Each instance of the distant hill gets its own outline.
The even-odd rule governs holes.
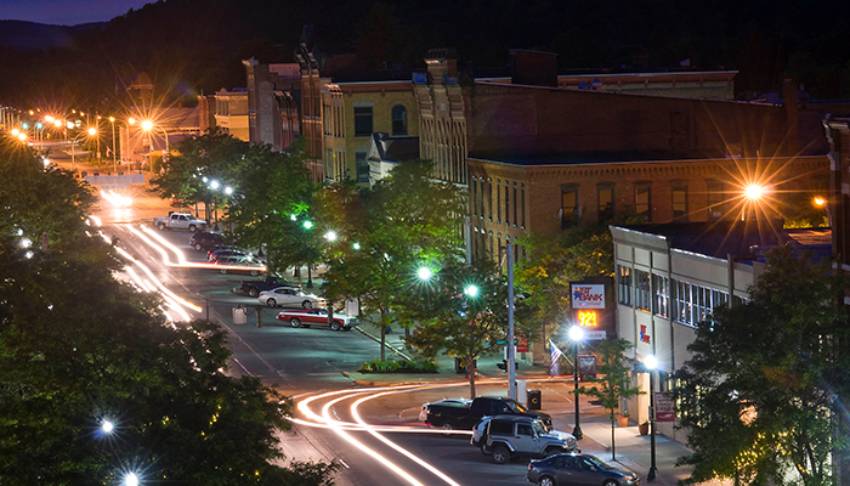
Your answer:
[[[456,47],[463,67],[504,69],[510,48],[536,48],[558,52],[561,69],[655,70],[676,67],[686,59],[692,69],[739,69],[736,86],[742,94],[776,90],[784,77],[791,76],[804,83],[808,91],[819,97],[850,97],[850,53],[843,38],[850,29],[850,2],[775,0],[688,2],[677,0],[654,0],[650,2],[590,2],[578,0],[305,0],[159,0],[103,24],[70,28],[10,21],[0,21],[0,102],[22,103],[21,98],[38,103],[108,103],[111,97],[123,95],[123,83],[139,71],[147,71],[163,98],[190,96],[224,87],[244,85],[244,69],[239,60],[254,56],[263,61],[289,62],[305,25],[311,25],[317,48],[324,53],[354,53],[365,68],[423,69],[422,58],[430,47]]]

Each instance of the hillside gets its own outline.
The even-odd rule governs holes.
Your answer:
[[[96,27],[71,32],[48,29],[44,35],[53,49],[46,52],[21,54],[28,42],[0,50],[0,61],[10,75],[0,77],[0,98],[17,102],[20,97],[39,102],[63,101],[104,102],[122,92],[122,82],[138,70],[146,70],[166,97],[183,96],[244,84],[244,72],[239,60],[253,56],[265,61],[290,61],[304,25],[312,25],[318,48],[324,52],[356,52],[364,66],[376,68],[388,65],[418,70],[427,48],[455,46],[465,65],[483,68],[504,67],[510,47],[541,48],[557,52],[562,69],[601,69],[648,70],[675,67],[686,58],[694,69],[739,68],[738,87],[742,93],[776,89],[784,75],[799,78],[811,93],[821,97],[850,96],[850,52],[843,48],[841,38],[850,26],[850,4],[830,4],[827,14],[825,2],[744,2],[725,0],[705,4],[667,0],[637,3],[534,0],[396,1],[348,0],[344,2],[329,0],[161,0]],[[21,39],[4,31],[0,38]],[[29,34],[22,37],[37,44]]]

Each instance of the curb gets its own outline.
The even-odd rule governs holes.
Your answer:
[[[399,349],[393,345],[385,341],[385,346],[390,350],[399,356],[408,361],[412,361],[413,358]],[[381,340],[379,336],[375,336],[373,333],[363,330],[360,326],[356,326],[354,329],[376,342],[380,344]]]

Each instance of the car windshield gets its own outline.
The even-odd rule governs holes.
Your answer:
[[[606,470],[610,468],[603,462],[594,456],[587,455],[582,457],[582,460],[587,464],[593,465],[598,469]]]

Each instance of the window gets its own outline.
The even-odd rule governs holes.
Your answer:
[[[357,182],[369,182],[369,175],[370,170],[368,161],[366,159],[367,154],[363,152],[356,152],[356,162]]]
[[[407,111],[404,105],[397,105],[392,108],[391,114],[392,122],[392,133],[394,136],[403,135],[407,135]]]
[[[679,220],[687,218],[687,185],[682,182],[674,182],[672,186],[672,208],[673,218]]]
[[[490,435],[511,435],[513,432],[513,423],[511,422],[492,420],[490,426]]]
[[[676,289],[676,320],[681,323],[691,325],[693,325],[693,311],[691,291],[692,285],[685,282],[677,282],[675,287]]]
[[[561,216],[562,229],[575,225],[578,221],[579,216],[578,197],[578,190],[577,186],[571,185],[566,186],[562,186],[561,193]]]
[[[355,125],[355,136],[370,136],[373,131],[373,111],[372,107],[354,107]]]
[[[723,216],[724,208],[724,186],[720,181],[714,180],[706,180],[707,194],[707,200],[708,216],[710,220],[715,220],[719,219]]]
[[[485,196],[487,204],[487,216],[490,221],[494,220],[493,219],[493,213],[492,209],[493,205],[492,194],[492,181],[488,180],[486,183],[486,191]]]
[[[668,278],[656,275],[652,275],[653,292],[654,296],[653,301],[653,313],[662,317],[669,317],[670,289],[670,282]]]
[[[512,190],[513,194],[512,201],[513,201],[512,212],[513,212],[512,219],[513,224],[516,225],[519,223],[518,217],[518,213],[517,209],[519,205],[518,202],[518,191],[515,185]]]
[[[597,185],[597,201],[598,221],[606,221],[612,219],[614,215],[614,185],[609,183]]]
[[[675,287],[676,289],[676,320],[681,323],[694,326],[704,321],[709,320],[715,308],[728,304],[728,294],[722,291],[683,282],[677,282]]]
[[[505,222],[507,224],[511,224],[511,215],[510,200],[511,202],[510,192],[511,190],[509,184],[506,183],[504,189],[504,202],[505,212],[504,210]]]
[[[517,424],[517,435],[529,436],[533,436],[531,424]]]
[[[502,220],[501,189],[501,185],[500,185],[497,180],[496,185],[496,222],[501,224]]]
[[[478,185],[477,178],[472,178],[470,186],[470,191],[472,203],[472,212],[473,216],[477,216],[478,206],[477,202],[478,198]]]
[[[639,270],[635,270],[635,307],[644,310],[650,310],[650,274],[647,272]]]
[[[631,305],[632,288],[631,277],[631,268],[622,265],[618,265],[617,277],[618,289],[618,304]]]
[[[525,189],[523,184],[520,190],[520,226],[524,228],[525,226]]]
[[[635,186],[635,214],[641,221],[646,222],[651,221],[651,183],[646,182],[644,183],[637,183]]]

